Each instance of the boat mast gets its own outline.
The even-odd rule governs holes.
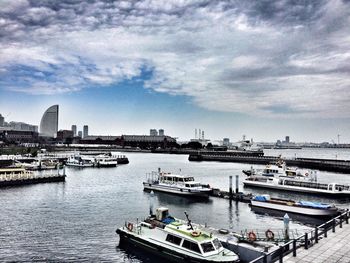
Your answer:
[[[188,226],[190,226],[190,230],[194,230],[194,229],[191,223],[191,220],[190,220],[188,215],[186,211],[184,211],[184,213],[186,217],[188,222]]]

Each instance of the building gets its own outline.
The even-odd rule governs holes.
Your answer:
[[[83,137],[81,138],[84,138],[88,136],[88,125],[84,125],[83,128]]]
[[[158,136],[158,131],[155,129],[150,129],[150,136]]]
[[[123,147],[138,147],[142,149],[148,149],[165,148],[178,147],[176,139],[168,136],[162,136],[156,135],[158,136],[138,135],[123,135],[121,136],[88,136],[83,138],[80,142],[82,144],[96,144],[115,145]]]
[[[8,130],[0,130],[0,140],[5,142],[12,143],[33,143],[38,142],[38,132],[32,131],[9,130]]]
[[[72,125],[71,129],[73,133],[74,138],[76,135],[77,137],[77,126],[76,125]]]
[[[164,136],[164,129],[159,129],[158,134],[160,136]]]
[[[65,142],[67,139],[72,138],[73,138],[73,131],[71,130],[59,130],[57,133],[57,135],[56,140],[61,142]]]
[[[286,143],[290,143],[290,138],[291,137],[287,136],[286,135],[285,140]]]
[[[40,124],[40,134],[41,136],[50,137],[54,137],[57,135],[58,127],[58,119],[59,109],[59,105],[53,105],[46,110],[43,115]]]
[[[0,127],[3,127],[4,125],[4,118],[0,113]]]
[[[12,130],[23,131],[29,131],[38,132],[38,126],[29,124],[22,122],[16,122],[12,121],[8,123],[6,123],[6,127]]]
[[[229,138],[223,138],[223,146],[228,146],[226,147],[230,146],[230,142]]]
[[[82,138],[83,133],[81,132],[83,131],[78,131],[78,137]]]

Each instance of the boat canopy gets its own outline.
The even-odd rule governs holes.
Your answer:
[[[331,208],[331,205],[329,204],[320,203],[316,202],[306,201],[299,201],[297,204],[301,206],[308,207],[316,208],[325,209]]]

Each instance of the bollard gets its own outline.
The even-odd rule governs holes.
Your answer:
[[[231,200],[233,196],[232,187],[232,176],[229,176],[229,196]]]
[[[296,247],[296,241],[294,238],[293,243],[293,257],[296,257],[297,256]]]
[[[318,243],[318,229],[319,228],[315,227],[315,243]]]
[[[305,233],[305,242],[304,247],[307,251],[308,247],[308,233]]]
[[[288,242],[289,238],[289,225],[290,219],[287,213],[286,213],[283,218],[284,224],[284,236],[285,240],[287,240]]]
[[[236,175],[236,195],[238,195],[239,189],[239,175]]]

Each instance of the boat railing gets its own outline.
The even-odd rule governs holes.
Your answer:
[[[269,253],[266,253],[248,263],[267,263],[270,258],[269,262],[274,262],[279,261],[279,263],[283,263],[283,257],[293,252],[293,258],[297,256],[297,248],[303,248],[306,250],[318,243],[321,238],[327,238],[329,232],[332,231],[334,234],[336,231],[336,227],[342,228],[344,223],[349,225],[349,220],[350,216],[349,209],[348,209],[336,217],[320,225],[315,227],[314,229],[286,242],[282,245],[280,245],[278,249],[273,251]]]

